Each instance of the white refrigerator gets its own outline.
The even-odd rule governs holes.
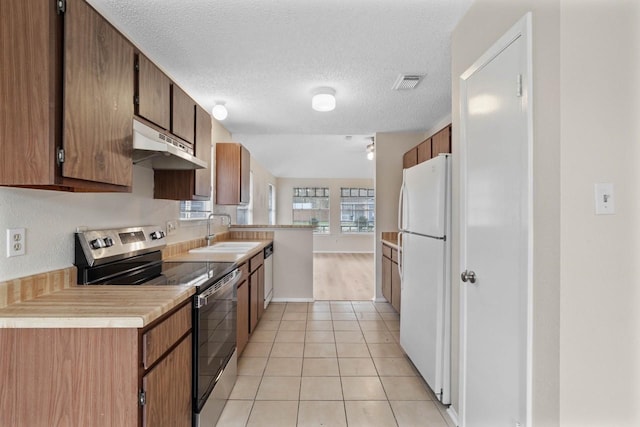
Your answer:
[[[440,155],[432,159],[404,170],[399,205],[399,224],[402,254],[400,270],[401,282],[400,343],[406,353],[439,400],[444,404],[450,404],[451,278],[450,230],[451,226],[451,155]]]

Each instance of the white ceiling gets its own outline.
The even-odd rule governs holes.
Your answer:
[[[365,161],[366,136],[381,132],[417,132],[426,130],[450,113],[450,33],[473,0],[88,0],[199,103],[210,111],[216,101],[225,102],[230,115],[222,124],[250,150],[253,156],[276,176],[301,177],[373,177],[372,162]],[[310,99],[314,89],[328,85],[336,90],[337,107],[333,112],[323,113],[312,111]],[[390,89],[401,73],[427,74],[413,91],[394,91]],[[344,135],[356,135],[347,143]]]

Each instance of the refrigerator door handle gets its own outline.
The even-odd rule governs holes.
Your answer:
[[[404,243],[403,234],[404,234],[401,230],[398,235],[399,250],[398,262],[397,264],[400,277],[401,285],[401,291],[404,287],[404,281],[402,265],[402,259],[403,259],[402,255],[404,247]]]
[[[405,184],[403,179],[399,195],[398,210],[398,230],[403,230],[403,222],[402,224],[403,216],[403,206],[404,192]]]

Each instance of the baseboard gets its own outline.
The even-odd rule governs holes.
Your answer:
[[[316,254],[374,254],[374,252],[372,251],[351,251],[353,250],[347,251],[315,251],[314,249],[313,253]]]
[[[314,302],[314,298],[272,298],[271,302],[276,302],[274,303],[283,302]]]
[[[458,416],[454,408],[450,405],[447,409],[446,412],[450,419],[454,424],[455,426],[459,426],[458,420]]]
[[[375,297],[374,302],[379,303],[387,303],[388,301],[383,297],[379,297],[381,298],[376,298]]]

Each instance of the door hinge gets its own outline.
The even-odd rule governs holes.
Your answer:
[[[518,74],[517,79],[517,88],[516,93],[517,91],[517,97],[522,97],[523,91],[523,87],[522,74]]]
[[[144,406],[146,403],[146,392],[143,390],[142,389],[139,393],[139,406]]]
[[[65,159],[65,152],[63,148],[59,147],[57,150],[56,155],[56,160],[58,165],[60,165],[64,163]]]
[[[134,105],[139,105],[139,95],[134,95]]]
[[[62,14],[66,12],[66,0],[56,0],[57,14]]]
[[[140,67],[139,65],[139,61],[135,61],[134,68],[135,71],[139,71]]]

